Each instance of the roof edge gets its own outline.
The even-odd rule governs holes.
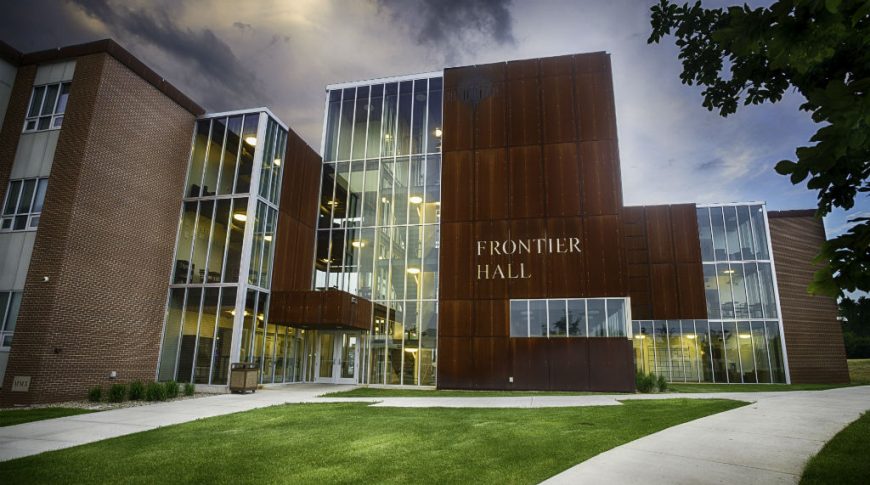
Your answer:
[[[107,53],[179,105],[196,116],[200,116],[205,113],[205,109],[167,81],[155,71],[112,39],[104,39],[96,41],[29,53],[20,55],[19,65],[39,64],[65,60],[92,54]]]

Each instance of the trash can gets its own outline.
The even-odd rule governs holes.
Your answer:
[[[254,363],[233,363],[231,367],[230,382],[229,387],[230,391],[234,393],[239,392],[244,393],[247,391],[255,392],[258,384],[258,366]]]

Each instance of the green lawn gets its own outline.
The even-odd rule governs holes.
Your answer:
[[[825,390],[848,386],[850,384],[739,384],[694,383],[672,383],[668,385],[670,391],[681,393],[733,392],[763,392],[821,390]]]
[[[870,384],[870,359],[850,359],[848,362],[850,377],[853,384]]]
[[[388,388],[361,387],[350,390],[324,394],[322,397],[372,397],[376,398],[385,397],[511,397],[534,396],[555,396],[586,395],[605,394],[598,392],[561,392],[539,391],[476,391],[454,390],[416,389]]]
[[[870,413],[866,413],[840,432],[821,449],[819,453],[808,462],[800,481],[801,485],[825,484],[836,484],[840,485],[855,484],[867,484],[870,476],[870,460],[867,455],[870,444]]]
[[[370,483],[536,483],[605,450],[677,424],[744,405],[737,401],[676,399],[653,401],[629,401],[622,406],[530,409],[376,408],[358,403],[285,405],[196,421],[0,463],[0,475],[6,483]]]
[[[95,412],[91,410],[72,408],[41,408],[37,409],[13,409],[0,411],[0,427],[9,426],[35,421],[89,413]]]

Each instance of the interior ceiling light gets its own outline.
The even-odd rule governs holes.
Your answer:
[[[407,273],[414,275],[418,274],[420,273],[420,269],[415,267],[411,267],[407,268]]]
[[[252,146],[256,146],[257,138],[254,136],[249,136],[244,139],[244,140],[246,143]]]
[[[329,200],[325,203],[329,206],[334,206],[338,205],[338,202],[334,200]]]
[[[726,274],[730,275],[735,273],[735,271],[730,269],[728,270],[724,270],[723,273]]]
[[[687,338],[690,339],[694,339],[697,337],[693,334],[688,334],[684,336]]]
[[[644,339],[645,337],[645,335],[641,334],[637,334],[633,337],[636,339]]]
[[[440,128],[435,128],[434,131],[434,136],[437,138],[441,138],[443,132],[442,131]]]
[[[264,238],[265,241],[270,242],[271,242],[273,238],[272,235],[265,235]]]
[[[740,333],[739,338],[744,339],[748,339],[752,337],[748,334],[741,334]]]
[[[409,202],[413,204],[419,204],[423,202],[423,201],[422,197],[418,196],[412,196],[409,198]]]
[[[281,164],[281,159],[279,158],[275,158],[273,162],[275,166],[280,166]]]
[[[351,245],[356,248],[361,248],[365,246],[365,241],[360,240],[356,240],[351,242]]]
[[[241,212],[236,212],[238,213],[234,213],[233,218],[235,220],[241,222],[246,222],[247,218],[246,214]]]

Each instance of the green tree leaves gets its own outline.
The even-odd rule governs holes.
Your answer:
[[[680,78],[684,84],[702,86],[702,106],[723,116],[733,114],[739,106],[780,101],[787,89],[794,89],[806,98],[800,109],[809,112],[819,128],[808,145],[796,148],[795,160],[781,160],[775,167],[777,173],[788,176],[794,185],[806,182],[807,188],[818,193],[818,218],[835,208],[852,209],[857,197],[867,197],[870,192],[870,68],[870,0],[780,0],[767,7],[732,6],[726,9],[704,9],[699,2],[680,5],[662,0],[650,10],[652,30],[648,42],[657,43],[667,36],[674,36],[683,69]],[[822,294],[842,295],[843,290],[870,290],[870,219],[860,217],[848,232],[826,243],[818,259],[829,264],[817,276],[809,291]]]

